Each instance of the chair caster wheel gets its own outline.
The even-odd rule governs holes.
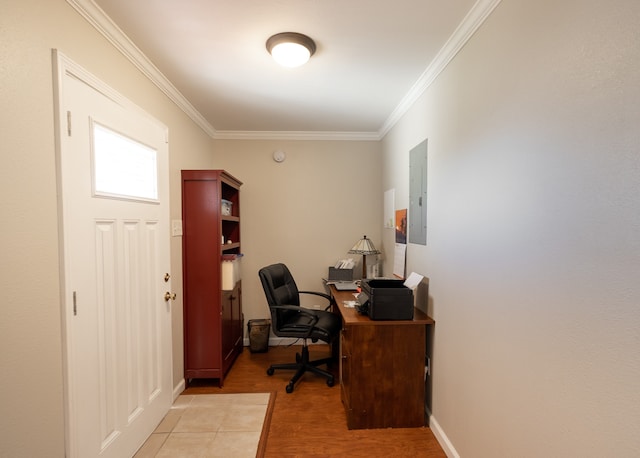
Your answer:
[[[328,381],[326,382],[327,386],[331,387],[334,386],[335,381],[333,377],[330,378],[326,380]]]
[[[266,375],[272,376],[274,373],[275,372],[273,368],[269,367],[266,372],[268,374]]]
[[[286,387],[286,392],[288,393],[292,393],[294,389],[294,387],[293,383],[288,383]]]

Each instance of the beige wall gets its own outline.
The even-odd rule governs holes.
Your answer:
[[[384,140],[384,189],[396,188],[396,205],[407,207],[408,151],[427,137],[429,141],[428,245],[408,247],[408,268],[430,277],[430,307],[436,321],[433,360],[433,428],[449,439],[455,451],[462,457],[630,457],[639,455],[640,381],[640,209],[640,44],[637,26],[640,22],[640,5],[636,0],[598,1],[569,0],[559,1],[503,1],[430,89]],[[392,244],[393,233],[384,231],[384,244]]]
[[[266,309],[257,277],[257,268],[274,261],[288,262],[302,288],[321,288],[319,277],[365,233],[379,243],[381,211],[376,202],[381,194],[380,143],[336,142],[213,141],[63,0],[3,0],[0,13],[0,117],[2,164],[0,171],[0,209],[2,213],[0,283],[4,297],[0,327],[0,380],[2,412],[0,419],[0,457],[64,457],[64,412],[58,252],[58,243],[51,48],[55,48],[159,119],[170,129],[171,219],[181,219],[180,169],[198,168],[225,168],[242,180],[243,250],[246,254],[244,287],[245,319],[266,317]],[[182,379],[181,237],[171,238],[172,275],[178,299],[173,306],[173,357],[174,383],[177,387]],[[270,158],[274,149],[283,149],[289,154],[284,164],[277,164]],[[341,169],[333,164],[339,160],[346,164]]]
[[[260,268],[274,262],[287,263],[300,289],[323,291],[322,278],[327,276],[327,268],[341,258],[352,257],[359,261],[361,257],[346,252],[365,234],[377,244],[381,244],[382,209],[379,204],[381,197],[381,146],[379,142],[352,142],[330,141],[307,142],[297,141],[250,141],[229,140],[216,142],[217,154],[215,165],[228,171],[244,183],[241,189],[243,271],[243,305],[245,320],[268,317],[268,309],[257,273]],[[283,149],[287,155],[285,162],[277,163],[272,159],[272,152]]]

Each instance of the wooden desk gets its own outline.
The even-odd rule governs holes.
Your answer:
[[[330,285],[330,294],[335,298],[343,323],[340,342],[340,376],[341,396],[347,415],[347,424],[349,429],[357,429],[417,427],[425,426],[424,374],[426,346],[426,325],[434,324],[434,320],[418,309],[414,309],[414,320],[375,321],[357,312],[355,308],[344,307],[344,301],[354,300],[353,292],[339,291]]]

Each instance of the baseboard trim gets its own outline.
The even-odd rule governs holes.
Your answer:
[[[433,433],[448,458],[460,458],[460,456],[436,419],[433,415],[429,415],[429,427]]]
[[[173,401],[175,401],[181,393],[185,390],[186,386],[185,380],[184,378],[180,380],[180,382],[174,387],[173,392]]]

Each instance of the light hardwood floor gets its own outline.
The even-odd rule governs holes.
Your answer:
[[[341,456],[432,457],[445,458],[445,454],[428,427],[416,428],[361,430],[347,430],[346,417],[340,398],[340,388],[337,375],[337,367],[332,368],[336,373],[336,386],[328,387],[324,379],[310,373],[304,375],[291,394],[286,394],[285,387],[292,375],[292,371],[278,371],[272,376],[266,375],[266,369],[272,363],[293,361],[300,346],[280,347],[270,347],[267,353],[251,353],[248,348],[239,356],[224,382],[224,386],[220,389],[214,380],[196,380],[182,394],[237,393],[275,392],[276,396],[264,457],[330,457]],[[329,355],[329,347],[325,345],[310,346],[312,360]],[[376,383],[384,374],[372,375],[371,383]]]

